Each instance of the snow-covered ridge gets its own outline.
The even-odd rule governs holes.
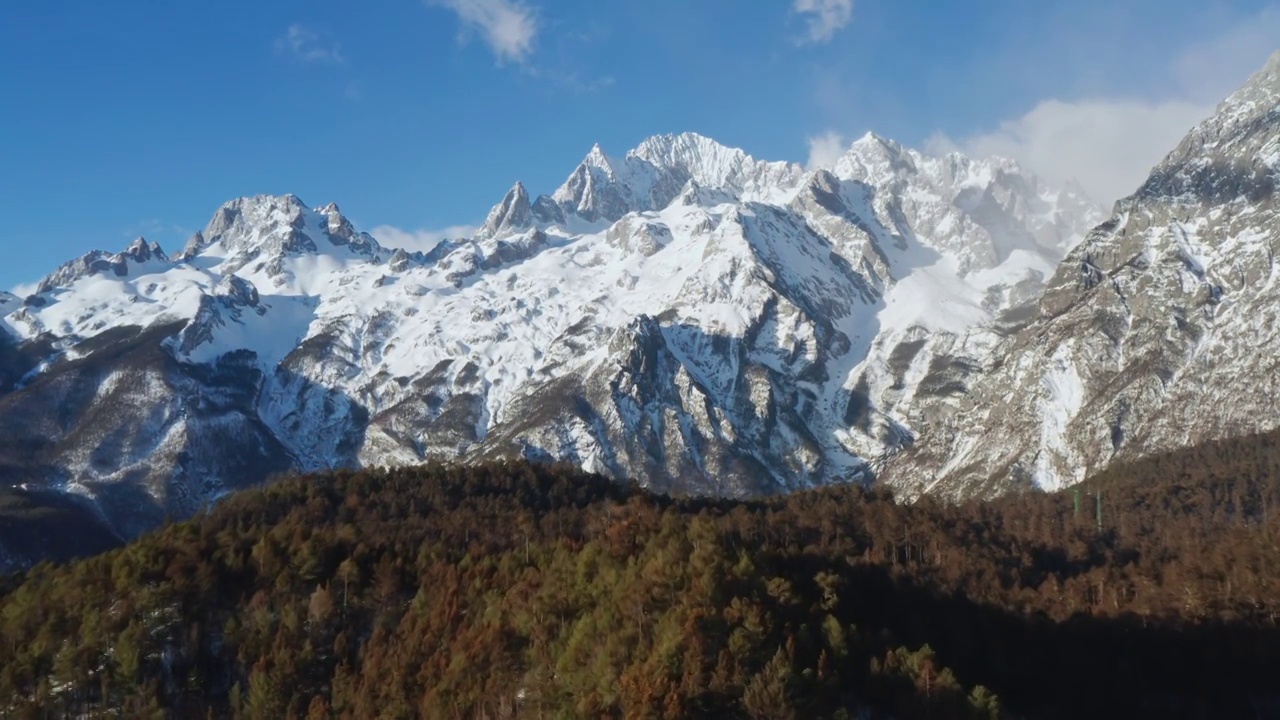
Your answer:
[[[48,276],[32,297],[0,303],[11,334],[60,353],[27,378],[75,371],[79,389],[109,382],[89,365],[68,366],[57,359],[110,357],[110,383],[92,396],[112,398],[119,410],[90,433],[52,420],[41,431],[76,451],[56,450],[47,483],[71,482],[94,493],[118,483],[140,483],[161,503],[186,503],[223,491],[226,442],[248,443],[259,463],[299,468],[419,462],[426,458],[532,455],[558,458],[661,486],[738,495],[867,477],[885,457],[916,440],[934,414],[947,412],[1020,307],[1034,300],[1061,254],[1102,216],[1077,190],[1052,188],[1008,161],[932,158],[879,138],[863,139],[830,171],[756,159],[696,134],[654,136],[617,159],[595,146],[556,191],[535,198],[518,182],[490,213],[476,236],[443,242],[428,254],[381,247],[334,206],[311,208],[293,195],[241,197],[222,206],[177,256],[169,257],[158,246],[135,242],[123,253],[91,253]],[[28,384],[3,396],[6,407],[43,412],[22,404],[37,390],[52,393],[54,382]],[[162,355],[121,350],[131,342],[157,343]],[[78,393],[56,402],[93,403]]]

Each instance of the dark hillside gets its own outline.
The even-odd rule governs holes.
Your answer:
[[[160,717],[857,717],[860,712],[899,718],[1256,717],[1279,713],[1280,634],[1276,629],[1279,521],[1271,510],[1280,490],[1268,438],[1255,438],[1115,471],[1103,479],[1102,529],[1086,486],[1077,516],[1074,493],[1028,494],[985,505],[898,504],[883,494],[845,486],[756,502],[672,499],[564,468],[513,464],[369,471],[292,479],[230,498],[208,515],[160,529],[117,551],[62,567],[40,566],[0,586],[0,714],[16,717]]]

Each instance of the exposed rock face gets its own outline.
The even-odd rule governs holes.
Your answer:
[[[312,210],[294,196],[241,198],[223,205],[175,259],[141,240],[120,254],[92,253],[48,276],[29,299],[0,297],[3,326],[0,463],[9,469],[4,481],[81,495],[123,537],[277,470],[410,463],[427,459],[522,456],[573,460],[591,469],[669,489],[740,495],[870,478],[883,459],[911,444],[936,416],[952,412],[1021,305],[1036,297],[1064,249],[1102,216],[1074,191],[1049,188],[1008,161],[927,157],[872,135],[858,141],[833,169],[806,173],[795,164],[763,162],[697,135],[654,137],[616,161],[596,147],[556,193],[534,199],[517,183],[472,238],[448,240],[426,254],[387,249],[353,227],[334,204]]]
[[[1280,386],[1280,292],[1275,257],[1280,248],[1280,56],[1279,52],[1244,87],[1225,101],[1213,116],[1191,131],[1134,195],[1117,202],[1113,216],[1073,249],[1056,270],[1032,320],[996,349],[992,361],[963,402],[925,434],[920,447],[894,464],[889,480],[913,492],[932,491],[954,496],[992,495],[1024,483],[1050,489],[1069,485],[1112,462],[1203,441],[1275,428],[1280,422],[1275,402]]]

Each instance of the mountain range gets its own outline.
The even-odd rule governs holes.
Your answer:
[[[1279,340],[1274,255],[1280,241],[1275,191],[1280,178],[1280,58],[1279,53],[1155,168],[1146,183],[1107,215],[1075,185],[1053,186],[1010,160],[926,155],[868,133],[827,169],[762,161],[693,133],[652,137],[619,158],[594,147],[554,193],[534,198],[517,182],[472,237],[445,240],[427,253],[385,248],[345,218],[334,203],[313,209],[293,195],[242,197],[219,207],[206,227],[173,255],[141,238],[119,253],[95,251],[55,269],[26,296],[0,295],[0,484],[23,503],[73,503],[84,521],[123,539],[280,472],[511,457],[563,461],[663,490],[734,496],[780,492],[839,482],[884,482],[909,496],[987,497],[1025,486],[1056,490],[1120,460],[1191,443],[1274,428]],[[16,545],[0,521],[0,563],[26,564],[37,551]]]

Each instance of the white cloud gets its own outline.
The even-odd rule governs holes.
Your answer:
[[[499,63],[510,61],[523,64],[532,52],[539,25],[537,14],[534,9],[520,0],[426,0],[428,4],[444,7],[455,12],[468,32],[479,32]]]
[[[849,144],[840,133],[833,131],[828,131],[820,135],[809,137],[807,141],[809,151],[806,166],[809,170],[820,169],[831,169],[848,148]]]
[[[319,33],[296,23],[288,27],[284,36],[276,40],[275,48],[278,53],[285,54],[300,62],[310,64],[330,64],[343,65],[346,61],[337,42],[329,42]]]
[[[837,32],[847,26],[851,22],[853,11],[853,0],[793,0],[792,12],[806,17],[807,27],[807,36],[802,42],[817,43],[829,42]]]
[[[409,231],[388,225],[381,225],[369,231],[383,246],[393,248],[403,248],[407,251],[430,251],[443,240],[470,237],[477,231],[478,227],[467,225],[450,226],[439,230],[422,229]]]
[[[30,283],[22,283],[14,286],[8,291],[13,295],[20,298],[25,298],[33,294],[37,291],[40,282],[32,282]]]
[[[974,156],[1002,155],[1013,158],[1039,174],[1058,181],[1076,179],[1094,199],[1108,204],[1137,190],[1154,166],[1160,162],[1194,126],[1212,114],[1217,104],[1237,88],[1264,63],[1280,35],[1280,9],[1272,8],[1242,19],[1224,31],[1183,49],[1169,61],[1167,72],[1173,81],[1171,89],[1158,99],[1100,96],[1074,100],[1048,99],[1040,101],[1025,114],[999,122],[995,128],[955,139],[938,133],[928,142],[928,149],[934,152],[956,149]]]
[[[1095,99],[1073,102],[1044,100],[1023,116],[1002,122],[995,130],[956,140],[937,134],[926,145],[930,152],[941,152],[956,149],[976,158],[997,155],[1012,158],[1041,175],[1057,181],[1076,179],[1092,198],[1108,204],[1135,191],[1145,179],[1151,168],[1170,152],[1192,127],[1211,113],[1214,107],[1178,100],[1156,103],[1119,99]]]

